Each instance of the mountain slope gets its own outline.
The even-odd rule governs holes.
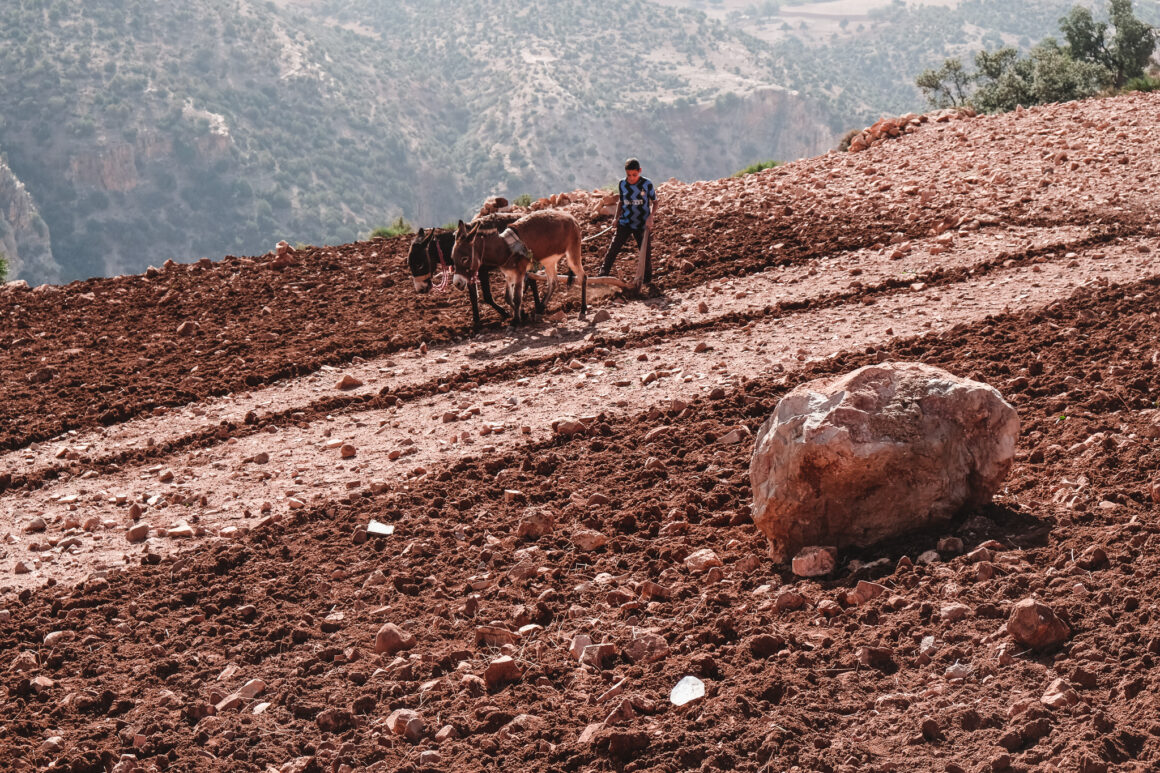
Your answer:
[[[248,0],[194,0],[179,7],[147,0],[102,0],[71,6],[18,0],[0,7],[0,101],[13,107],[0,130],[0,141],[43,212],[65,279],[133,271],[171,257],[263,252],[277,238],[316,243],[347,242],[399,215],[427,225],[466,215],[486,194],[535,194],[614,180],[624,155],[639,154],[657,178],[718,176],[758,158],[807,156],[832,144],[837,125],[809,102],[775,87],[762,46],[696,14],[676,14],[639,1],[604,10],[574,0],[552,3],[336,3],[284,8]],[[743,143],[721,130],[739,120],[754,127]]]
[[[24,279],[32,284],[60,281],[61,267],[54,261],[48,229],[22,182],[14,175],[0,153],[0,253],[8,263],[8,280]]]

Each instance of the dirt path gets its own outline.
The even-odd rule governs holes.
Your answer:
[[[1068,296],[1083,284],[1128,282],[1157,275],[1159,242],[1118,242],[1066,253],[1066,244],[1087,234],[1078,229],[1036,243],[1057,246],[1057,254],[930,286],[918,282],[894,291],[820,308],[665,336],[656,343],[593,349],[580,322],[423,353],[416,352],[344,370],[366,380],[365,392],[431,383],[496,358],[511,366],[522,357],[557,356],[557,363],[516,379],[482,378],[445,393],[435,391],[388,409],[346,410],[229,439],[213,445],[156,457],[108,474],[87,473],[0,501],[0,518],[6,531],[5,583],[27,588],[46,581],[71,582],[127,564],[140,550],[126,542],[132,504],[151,531],[143,549],[157,554],[187,546],[201,538],[231,538],[267,518],[280,518],[293,509],[346,499],[365,490],[380,492],[403,487],[451,459],[499,454],[523,444],[549,439],[554,420],[568,415],[619,424],[648,409],[723,394],[752,376],[793,371],[802,365],[843,351],[882,346],[892,339],[938,332],[1006,311],[1043,306]],[[315,375],[257,393],[127,425],[29,453],[26,464],[84,446],[94,456],[160,441],[170,443],[195,430],[257,410],[309,410],[319,396],[333,392],[338,373]],[[621,332],[663,330],[675,317],[696,316],[695,304],[712,300],[714,313],[701,313],[704,323],[787,299],[802,300],[809,289],[821,296],[849,282],[843,258],[823,267],[822,281],[806,283],[791,270],[740,285],[723,281],[666,304],[630,304],[617,310],[617,317],[639,314]],[[937,265],[942,269],[963,269],[979,263],[1002,243],[1013,247],[1019,240],[981,233]],[[896,263],[858,262],[867,284],[897,277]],[[26,531],[35,518],[44,522],[44,531]],[[920,268],[929,271],[935,263],[925,256]],[[590,351],[573,358],[574,348]],[[18,562],[30,571],[16,574]]]

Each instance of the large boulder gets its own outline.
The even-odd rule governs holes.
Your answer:
[[[920,363],[898,362],[868,366],[841,377],[823,379],[801,385],[783,397],[774,412],[759,430],[750,468],[755,523],[769,539],[771,557],[783,563],[807,545],[866,546],[883,539],[944,522],[963,509],[988,503],[1010,470],[1019,428],[1018,414],[994,388]]]

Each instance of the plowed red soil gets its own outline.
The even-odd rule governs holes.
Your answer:
[[[13,770],[439,770],[1140,770],[1160,767],[1160,517],[1160,282],[1149,176],[1160,131],[1160,97],[1134,96],[936,125],[860,154],[825,156],[751,178],[661,188],[669,203],[658,237],[661,318],[648,317],[640,300],[606,305],[620,320],[639,315],[638,330],[484,336],[512,364],[422,380],[392,393],[267,405],[263,417],[146,444],[93,449],[102,460],[20,480],[0,470],[6,541],[0,548],[0,767]],[[413,296],[398,240],[307,251],[281,273],[244,259],[44,290],[3,292],[3,447],[16,450],[76,428],[131,432],[130,418],[166,405],[214,410],[211,395],[245,392],[330,365],[375,367],[376,357],[427,343],[453,366],[470,319],[463,298]],[[952,527],[841,554],[839,570],[823,581],[803,580],[770,561],[749,516],[749,445],[718,442],[737,425],[756,430],[784,392],[801,382],[887,359],[923,361],[995,385],[1021,414],[1021,446],[1009,482],[990,507],[964,514]],[[324,493],[227,537],[209,533],[183,550],[157,538],[130,547],[120,525],[79,526],[98,501],[111,508],[107,478],[155,479],[163,466],[196,480],[199,464],[223,471],[217,493],[242,500],[279,471],[233,461],[229,450],[270,429],[271,469],[298,443],[289,430],[341,438],[346,420],[369,428],[346,475],[361,481],[341,494],[310,480],[312,464],[287,462],[296,493],[317,484]],[[528,390],[564,413],[613,376],[587,368],[642,355],[685,369],[612,392],[584,435],[565,438],[534,428],[522,441],[514,428],[541,409]],[[1030,594],[1052,605],[1070,624],[1071,638],[1046,654],[1022,650],[1002,629],[1012,604]],[[517,394],[506,435],[467,444],[456,428],[401,417],[502,402]],[[775,266],[816,267],[817,292],[794,297],[779,283],[750,298],[736,276]],[[802,339],[799,352],[763,352],[754,330],[808,330],[819,319],[834,319],[825,347]],[[1046,302],[942,324],[1015,281]],[[180,509],[194,526],[219,516],[194,497],[141,503],[147,519]],[[696,339],[730,353],[709,378],[676,362]],[[87,561],[83,543],[101,541],[127,557],[117,566],[92,564],[85,582],[60,581]],[[949,262],[979,229],[1012,229],[996,253]],[[410,441],[423,468],[370,462],[374,436],[388,448]],[[391,733],[386,718],[397,708],[418,711],[425,727],[416,741]],[[393,622],[416,639],[398,654],[375,653],[375,632]],[[669,691],[686,674],[705,681],[707,696],[681,708],[669,703]],[[582,664],[568,651],[574,635],[613,645],[603,663]],[[500,655],[512,656],[519,675],[490,687],[479,679]],[[855,607],[844,596],[861,578],[885,584],[888,593]],[[868,255],[898,252],[899,276],[871,279]],[[1040,699],[1057,678],[1076,692],[1076,704],[1052,709]],[[696,575],[683,561],[700,548],[714,549],[724,566]],[[698,322],[688,305],[720,288],[721,313]],[[555,526],[541,537],[516,537],[521,520],[549,513]],[[1039,247],[1015,227],[1051,231],[1086,226]],[[256,696],[221,702],[254,678],[265,684]],[[391,536],[362,538],[370,520],[395,526]],[[88,487],[78,500],[67,499],[58,476]],[[1101,280],[1098,266],[1116,259],[1122,281]],[[884,648],[872,667],[860,663],[859,647]],[[483,383],[481,396],[457,397],[467,378]],[[921,283],[905,261],[929,255]],[[606,544],[586,550],[583,530],[604,534]],[[189,339],[173,332],[187,319],[202,325]],[[691,386],[683,409],[669,398],[683,382]],[[23,533],[36,514],[47,520],[45,532]],[[52,378],[33,384],[24,376],[49,366]],[[879,334],[882,321],[919,334]],[[986,561],[964,554],[992,540]]]

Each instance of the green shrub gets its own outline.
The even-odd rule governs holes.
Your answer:
[[[0,282],[3,282],[7,280],[8,272],[8,265],[5,254],[0,251]]]
[[[369,238],[374,238],[378,237],[385,238],[390,238],[414,232],[412,227],[401,215],[388,226],[376,228],[371,233]]]
[[[766,160],[752,164],[734,173],[732,177],[737,178],[752,174],[768,169],[778,167],[784,163],[780,161],[770,160]]]
[[[1156,78],[1146,75],[1141,77],[1131,79],[1125,85],[1123,89],[1126,92],[1136,91],[1143,92],[1150,92],[1160,90],[1160,78]]]
[[[516,198],[513,203],[514,205],[522,207],[527,207],[532,204],[533,200],[530,194],[525,193]]]

